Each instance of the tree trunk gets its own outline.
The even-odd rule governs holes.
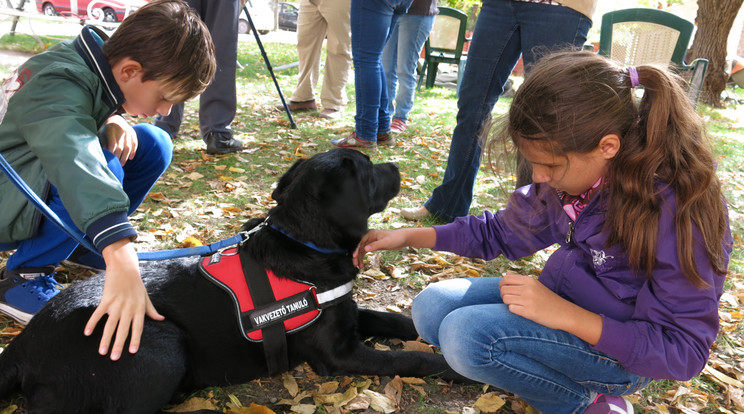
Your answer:
[[[689,62],[698,57],[708,59],[709,63],[702,91],[701,100],[705,103],[718,107],[722,106],[720,95],[726,87],[726,83],[729,75],[726,71],[727,39],[738,12],[742,5],[742,0],[698,0],[698,10],[696,19],[697,29],[693,43],[688,54]]]

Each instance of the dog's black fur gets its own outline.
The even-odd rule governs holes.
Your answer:
[[[141,273],[153,304],[167,318],[161,322],[146,319],[140,349],[136,354],[125,353],[117,363],[97,354],[103,323],[90,338],[82,334],[84,326],[100,300],[103,284],[102,275],[71,285],[47,304],[0,356],[0,398],[20,388],[34,414],[66,413],[156,413],[178,393],[205,387],[241,383],[267,376],[268,371],[261,343],[250,342],[241,335],[232,301],[223,290],[202,276],[197,268],[197,258],[142,263]],[[322,289],[335,287],[356,278],[357,270],[352,263],[351,254],[367,229],[367,220],[370,215],[381,211],[398,192],[400,179],[397,167],[390,163],[373,165],[367,156],[353,150],[336,149],[305,160],[298,160],[280,180],[272,196],[278,205],[269,211],[270,223],[292,235],[295,240],[270,227],[263,227],[242,245],[257,261],[280,276],[310,282]],[[419,352],[378,351],[362,344],[361,338],[375,336],[414,339],[417,334],[410,319],[397,314],[358,309],[353,299],[347,299],[328,309],[310,326],[287,336],[289,364],[292,368],[306,361],[320,375],[362,374],[388,376],[398,375],[419,377],[437,374],[447,379],[462,379],[449,368],[441,355]],[[296,240],[308,241],[322,248],[343,249],[346,253],[318,253]],[[255,219],[245,224],[245,230],[256,226],[263,220]]]

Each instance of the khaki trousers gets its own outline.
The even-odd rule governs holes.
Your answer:
[[[296,102],[302,102],[315,99],[315,91],[319,77],[321,53],[324,38],[327,37],[326,48],[326,56],[324,76],[320,97],[323,108],[339,110],[348,103],[345,89],[351,64],[351,48],[349,15],[350,9],[350,0],[300,0],[297,28],[297,48],[299,60],[299,74],[297,87],[289,100]]]

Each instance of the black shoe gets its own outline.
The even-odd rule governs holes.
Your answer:
[[[205,143],[207,144],[207,154],[224,154],[239,151],[243,148],[243,142],[233,138],[231,134],[227,133],[214,132],[210,132],[203,138]]]
[[[105,271],[106,265],[102,257],[98,254],[91,252],[80,244],[67,259],[61,262],[66,265],[71,265],[94,271],[98,273]]]

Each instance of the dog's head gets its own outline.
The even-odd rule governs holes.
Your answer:
[[[367,156],[355,150],[347,149],[334,149],[327,152],[317,154],[310,158],[296,161],[288,171],[281,177],[271,197],[279,204],[269,212],[270,221],[296,238],[313,243],[322,247],[339,247],[345,249],[353,249],[367,230],[367,221],[370,215],[381,212],[392,198],[398,193],[400,185],[400,177],[397,166],[393,163],[373,164]]]

